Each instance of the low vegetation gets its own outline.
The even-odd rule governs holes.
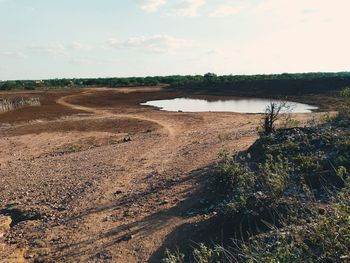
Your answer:
[[[224,154],[222,160],[209,180],[218,197],[215,202],[218,220],[225,221],[223,232],[230,233],[230,237],[225,239],[220,246],[202,242],[191,252],[186,253],[166,251],[164,262],[170,263],[191,262],[209,263],[214,262],[281,262],[285,263],[300,262],[350,262],[350,256],[350,118],[350,88],[342,90],[341,95],[349,99],[341,106],[337,117],[327,119],[326,123],[306,127],[278,129],[263,133],[259,139],[246,151],[236,155]]]

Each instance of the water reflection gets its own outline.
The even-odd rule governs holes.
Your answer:
[[[140,104],[142,105],[159,107],[161,110],[168,111],[198,112],[226,112],[249,113],[264,113],[266,106],[272,101],[268,99],[236,99],[224,100],[210,101],[202,99],[182,98],[174,98],[176,99],[162,100],[158,100],[150,101]],[[319,109],[317,107],[305,104],[293,102],[288,102],[288,105],[290,105],[293,113],[309,113],[313,110]]]

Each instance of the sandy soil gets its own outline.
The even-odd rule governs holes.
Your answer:
[[[2,262],[160,262],[165,247],[172,246],[181,240],[190,239],[190,233],[178,230],[190,223],[196,224],[211,217],[212,213],[204,214],[189,213],[192,209],[201,205],[207,196],[203,186],[204,174],[209,171],[223,150],[240,151],[250,146],[256,138],[255,129],[261,118],[257,115],[226,113],[189,113],[163,112],[153,108],[138,106],[139,102],[150,99],[175,97],[172,93],[159,88],[135,88],[118,90],[96,89],[85,89],[77,91],[42,92],[37,94],[46,102],[42,107],[20,109],[0,116],[0,205],[5,216],[0,216],[0,258]],[[131,136],[131,141],[127,140],[126,134]],[[14,220],[11,225],[9,214]]]

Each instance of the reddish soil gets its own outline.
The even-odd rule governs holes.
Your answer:
[[[189,213],[195,207],[199,206],[206,197],[203,187],[204,176],[218,159],[219,153],[224,150],[237,151],[243,150],[250,146],[256,138],[255,129],[261,119],[259,115],[228,113],[187,113],[165,112],[149,107],[138,106],[140,102],[150,99],[170,98],[184,95],[158,88],[60,90],[29,93],[30,96],[39,96],[42,102],[41,107],[27,107],[0,115],[0,206],[6,217],[0,217],[0,261],[59,262],[161,262],[163,247],[174,245],[178,241],[191,236],[185,231],[180,231],[186,224],[199,223],[213,216],[210,212],[206,215]],[[10,228],[8,222],[10,215],[14,221]]]
[[[52,90],[20,92],[12,92],[0,93],[1,98],[12,97],[36,97],[40,99],[41,105],[40,107],[25,107],[12,111],[0,114],[0,123],[17,123],[26,122],[43,119],[52,119],[60,117],[69,116],[75,114],[82,113],[86,112],[76,110],[62,106],[56,102],[57,99],[63,96],[74,93],[78,93],[81,91],[74,90],[70,90],[67,89],[63,90]]]

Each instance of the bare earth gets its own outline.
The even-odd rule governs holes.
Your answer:
[[[174,231],[189,223],[198,223],[211,217],[211,214],[199,215],[187,213],[199,204],[203,196],[202,177],[218,159],[219,153],[224,150],[241,151],[250,146],[256,138],[255,129],[261,118],[257,115],[226,113],[185,113],[163,112],[153,108],[138,106],[142,99],[170,97],[174,96],[159,88],[111,89],[84,89],[77,91],[55,91],[51,98],[50,92],[31,94],[49,102],[41,107],[22,109],[0,115],[0,206],[6,216],[0,216],[0,258],[2,262],[161,262],[163,248],[176,244],[189,234],[181,231],[174,235]],[[131,134],[131,141],[123,142],[126,134]],[[13,213],[11,228],[10,211],[17,211],[17,218]]]

